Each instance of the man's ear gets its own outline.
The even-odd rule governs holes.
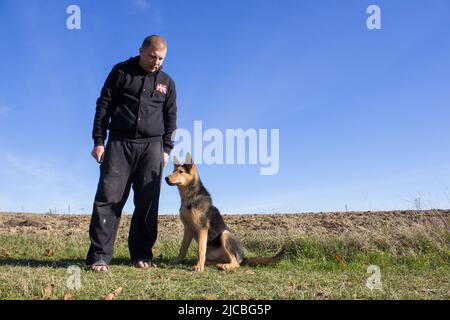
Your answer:
[[[185,164],[189,164],[192,165],[194,164],[192,156],[189,152],[186,155]]]
[[[174,165],[178,166],[176,165],[180,165],[182,164],[181,162],[176,155],[174,155],[173,160]]]

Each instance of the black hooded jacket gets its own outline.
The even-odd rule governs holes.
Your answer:
[[[139,65],[139,55],[115,65],[106,80],[97,103],[92,136],[95,146],[103,145],[107,137],[108,128],[110,139],[130,139],[138,141],[151,141],[162,139],[165,153],[170,153],[173,147],[171,136],[176,127],[176,118],[177,112],[175,84],[171,77],[160,69],[150,74],[145,72]]]

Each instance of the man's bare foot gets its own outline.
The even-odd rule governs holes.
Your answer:
[[[139,260],[135,262],[135,265],[137,268],[146,269],[150,268],[150,264],[151,265],[149,261],[148,261]]]
[[[105,273],[103,272],[108,272],[108,266],[106,265],[91,265],[90,268],[91,271]]]

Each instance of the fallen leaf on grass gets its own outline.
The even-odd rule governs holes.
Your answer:
[[[206,296],[206,300],[217,300],[219,299],[218,295],[214,294],[209,294]]]
[[[72,300],[72,294],[70,292],[66,292],[64,295],[63,300]]]
[[[299,289],[299,285],[292,283],[288,286],[288,289],[290,292],[295,291]]]
[[[50,298],[53,292],[54,284],[52,284],[46,287],[47,288],[42,289],[42,294],[43,298],[48,299],[46,298]]]
[[[123,289],[124,288],[120,287],[118,288],[113,292],[116,296],[122,293]]]
[[[316,295],[317,297],[326,298],[329,296],[329,293],[324,291],[320,291],[316,293]]]
[[[117,296],[122,293],[123,290],[122,287],[120,287],[118,288],[111,293],[107,294],[104,298],[104,300],[114,300],[116,297]]]
[[[113,300],[115,299],[115,295],[112,293],[110,293],[106,295],[103,300]]]
[[[11,257],[11,253],[6,249],[2,249],[1,252],[1,256],[5,258],[9,258]]]
[[[156,278],[163,281],[167,279],[165,277],[164,274],[158,274],[157,273]]]
[[[250,275],[254,275],[257,273],[251,270],[248,270],[244,272],[245,274]]]

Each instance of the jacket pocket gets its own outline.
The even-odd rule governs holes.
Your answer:
[[[134,124],[136,119],[135,115],[131,112],[123,105],[119,105],[115,111],[114,115],[112,117],[109,125],[109,129],[123,132],[127,132],[133,130]]]
[[[164,103],[166,98],[166,95],[162,93],[155,90],[151,98],[151,101],[155,104],[159,105]]]
[[[164,131],[163,110],[162,105],[162,101],[159,105],[154,103],[147,105],[142,109],[144,122],[143,125],[143,133],[148,136],[159,136],[163,135]]]

